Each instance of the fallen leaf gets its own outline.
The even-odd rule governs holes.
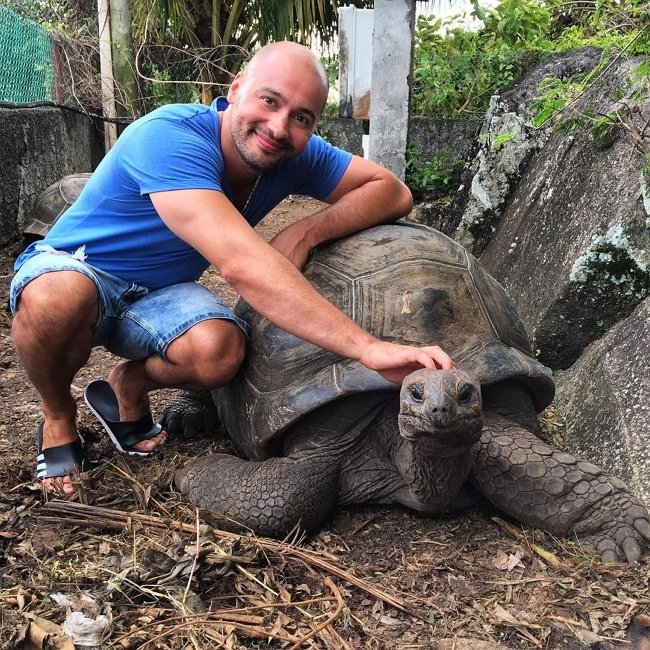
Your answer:
[[[512,571],[516,567],[523,567],[521,560],[521,551],[519,550],[514,554],[507,554],[501,550],[499,550],[496,557],[493,561],[494,566],[501,570]]]
[[[39,650],[47,648],[47,650],[75,650],[74,644],[64,633],[60,626],[46,619],[28,613],[24,615],[30,620],[25,636],[25,643],[24,648],[27,650]]]

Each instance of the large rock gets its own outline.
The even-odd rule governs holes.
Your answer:
[[[566,442],[576,454],[599,464],[627,482],[632,491],[650,507],[650,385],[650,365],[648,358],[650,347],[650,298],[647,298],[627,319],[610,330],[605,337],[590,345],[574,365],[558,379],[555,405],[566,425]]]
[[[540,359],[552,368],[566,368],[576,361],[585,347],[634,310],[649,294],[650,234],[643,199],[641,171],[644,159],[625,130],[621,128],[612,132],[607,142],[598,144],[590,131],[582,129],[569,136],[554,132],[529,162],[521,179],[508,197],[500,217],[489,222],[490,238],[480,259],[512,296],[523,318],[534,336]],[[616,88],[628,88],[631,72],[643,60],[638,57],[615,61],[597,84],[588,89],[575,105],[576,110],[584,111],[591,108],[603,115],[622,107],[610,98]],[[634,119],[642,123],[650,118],[650,98],[639,106]],[[457,231],[466,245],[471,244],[467,237],[467,216]],[[576,54],[582,66],[585,61],[584,52]],[[490,178],[489,169],[482,169],[482,178]],[[538,69],[529,73],[536,79],[540,77]],[[519,100],[509,102],[519,107]]]
[[[512,193],[534,153],[539,150],[547,139],[546,130],[533,128],[530,123],[534,113],[532,103],[539,97],[539,83],[549,75],[564,80],[589,73],[599,62],[602,51],[592,47],[577,50],[568,55],[555,55],[543,60],[529,71],[508,90],[501,95],[493,96],[478,135],[476,155],[466,164],[461,177],[461,183],[454,195],[451,204],[432,214],[420,213],[415,218],[437,228],[460,242],[478,258],[493,237]]]
[[[455,225],[454,238],[477,257],[481,255],[493,237],[513,188],[519,180],[530,158],[542,144],[544,139],[543,134],[534,134],[526,125],[523,119],[513,112],[496,112],[489,115],[482,133],[483,143],[470,167],[472,173],[467,188],[467,196],[463,211]],[[452,224],[443,224],[444,230],[449,230]]]
[[[591,130],[582,127],[564,135],[550,128],[536,129],[531,126],[532,104],[541,94],[539,84],[548,74],[564,82],[595,70],[601,59],[601,51],[589,48],[546,59],[530,71],[511,89],[494,101],[483,125],[478,154],[466,168],[462,185],[449,211],[435,225],[464,244],[493,273],[511,295],[530,332],[540,360],[555,369],[571,368],[558,381],[557,407],[567,426],[567,442],[571,450],[622,477],[636,494],[650,504],[650,468],[647,451],[650,446],[649,326],[650,262],[650,182],[641,175],[644,156],[634,142],[650,120],[650,98],[646,94],[630,114],[614,97],[622,97],[630,107],[635,89],[633,72],[644,58],[618,59],[592,75],[599,80],[578,97],[561,117],[593,111],[604,116],[617,110],[626,121],[597,142]]]

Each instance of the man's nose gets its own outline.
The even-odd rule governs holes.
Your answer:
[[[289,115],[283,111],[278,111],[273,114],[273,116],[269,122],[269,127],[275,140],[283,140],[288,137],[289,129]]]

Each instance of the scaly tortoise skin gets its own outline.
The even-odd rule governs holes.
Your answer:
[[[251,324],[248,356],[235,380],[212,393],[220,419],[246,460],[225,454],[203,456],[178,471],[175,483],[188,501],[240,521],[261,535],[283,536],[299,523],[308,531],[319,528],[336,506],[363,503],[400,504],[424,513],[448,512],[465,506],[468,483],[505,513],[527,525],[542,528],[556,535],[575,535],[607,561],[638,561],[650,536],[650,522],[646,508],[620,481],[595,466],[549,446],[536,436],[537,414],[553,400],[553,381],[532,355],[526,331],[505,291],[460,245],[431,228],[405,222],[372,228],[315,251],[305,270],[306,277],[328,299],[379,338],[418,345],[439,344],[451,355],[458,369],[451,372],[420,370],[408,376],[400,389],[358,363],[335,356],[277,328],[240,301],[236,310]],[[211,412],[205,402],[186,395],[170,407],[164,419],[169,431],[185,430]]]

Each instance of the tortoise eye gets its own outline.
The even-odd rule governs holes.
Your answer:
[[[413,402],[420,404],[424,401],[423,390],[422,386],[418,385],[414,385],[409,388],[409,394]]]
[[[460,390],[458,396],[458,400],[463,403],[469,401],[473,394],[473,387],[469,384],[464,384]]]

